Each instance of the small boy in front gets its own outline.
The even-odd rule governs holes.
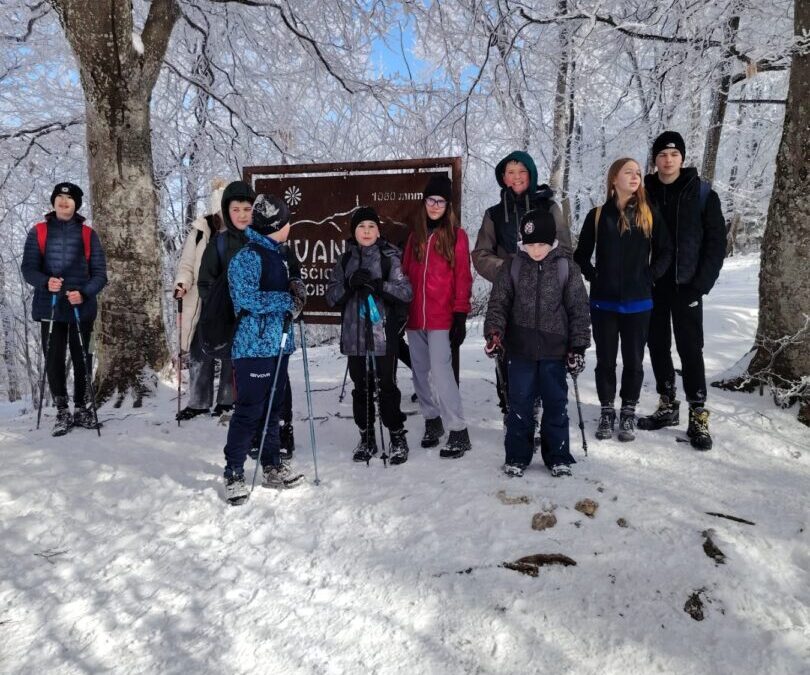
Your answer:
[[[556,227],[553,215],[543,208],[526,212],[520,223],[522,250],[500,266],[490,296],[484,327],[487,355],[494,358],[506,348],[506,358],[509,408],[506,427],[504,474],[519,478],[532,460],[534,449],[533,437],[534,431],[533,412],[535,397],[542,399],[541,448],[543,460],[554,477],[571,475],[570,465],[576,462],[569,452],[569,432],[566,371],[575,376],[584,370],[584,353],[590,343],[590,317],[587,293],[578,266],[563,253],[556,237]]]

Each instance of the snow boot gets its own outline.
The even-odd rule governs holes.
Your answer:
[[[422,448],[430,448],[438,445],[444,433],[444,429],[441,417],[425,419],[425,429],[421,443]]]
[[[551,467],[550,470],[552,477],[557,477],[572,476],[572,472],[569,465],[565,464],[556,464]]]
[[[239,505],[244,503],[247,499],[249,494],[243,474],[232,474],[234,475],[224,477],[225,491],[226,500],[232,505]]]
[[[521,464],[506,463],[502,466],[502,470],[505,475],[509,477],[524,477],[525,466]]]
[[[657,430],[667,426],[677,426],[679,423],[679,415],[680,401],[676,400],[674,395],[661,395],[659,401],[658,407],[651,415],[639,418],[637,422],[638,428],[642,430]]]
[[[72,427],[72,417],[68,407],[68,400],[66,396],[58,396],[53,398],[57,409],[56,419],[52,431],[52,436],[56,437],[64,435],[68,433]]]
[[[459,431],[450,431],[446,445],[441,449],[439,454],[441,458],[461,458],[467,451],[471,450],[471,444],[467,428]]]
[[[597,439],[604,440],[611,439],[613,435],[616,415],[615,411],[612,406],[602,406],[598,427],[595,435]]]
[[[211,417],[218,417],[227,412],[231,412],[233,409],[233,404],[217,404],[211,413]]]
[[[86,405],[85,406],[75,408],[73,415],[73,426],[92,430],[96,429],[96,424],[94,414],[92,408]]]
[[[209,413],[209,408],[201,409],[187,407],[176,414],[176,420],[181,421],[189,420],[197,416],[202,415]]]
[[[635,415],[635,406],[622,406],[620,413],[618,440],[622,442],[630,442],[635,440],[635,426],[636,422]]]
[[[403,428],[390,431],[390,437],[389,460],[392,465],[399,465],[405,463],[408,457],[409,449],[406,438],[407,431]]]
[[[353,461],[358,462],[364,462],[368,463],[372,457],[377,454],[378,450],[375,434],[373,428],[367,431],[362,429],[360,432],[361,436],[359,441],[355,448],[353,455]]]
[[[288,489],[299,486],[303,483],[304,478],[304,474],[294,474],[288,462],[283,462],[279,465],[269,465],[263,466],[263,479],[262,486],[267,488]]]
[[[281,425],[279,430],[280,438],[280,453],[282,460],[291,460],[295,449],[294,431],[292,423],[286,423]]]
[[[687,432],[691,444],[696,450],[706,451],[712,449],[713,445],[712,439],[709,433],[708,423],[709,419],[709,411],[701,406],[691,406],[689,412],[689,422]]]

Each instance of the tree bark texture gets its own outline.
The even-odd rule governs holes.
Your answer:
[[[150,98],[179,9],[173,0],[152,1],[138,48],[133,43],[133,20],[130,0],[52,0],[77,61],[86,103],[86,130],[93,220],[107,254],[109,283],[99,299],[100,315],[96,328],[98,357],[97,388],[100,401],[117,394],[120,400],[131,391],[137,403],[154,385],[150,373],[163,367],[169,359],[161,311],[161,289],[162,267],[158,236],[158,195],[154,180],[150,130]]]
[[[562,199],[567,195],[562,195],[563,187],[564,167],[566,156],[566,143],[568,135],[568,94],[570,43],[570,31],[567,21],[560,25],[559,31],[560,61],[557,73],[553,118],[553,137],[552,160],[549,184],[557,196]],[[568,10],[568,0],[558,0],[558,11],[560,15],[565,15]]]
[[[810,274],[807,269],[810,258],[810,192],[807,185],[810,180],[810,53],[793,53],[782,138],[777,156],[775,180],[761,250],[761,266],[759,284],[759,322],[757,334],[758,351],[750,370],[754,371],[769,361],[773,348],[772,341],[798,333],[810,311]],[[780,377],[793,381],[810,374],[810,339],[805,338],[804,342],[785,349],[775,361],[773,369]],[[794,23],[797,38],[810,30],[810,0],[796,0]]]

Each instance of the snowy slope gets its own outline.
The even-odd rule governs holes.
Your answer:
[[[175,426],[172,383],[162,385],[158,398],[140,410],[103,408],[103,437],[78,429],[60,440],[49,437],[53,410],[35,432],[35,416],[8,405],[0,409],[0,673],[237,673],[801,673],[810,663],[810,558],[807,487],[810,483],[810,433],[795,421],[795,411],[774,410],[768,398],[710,390],[715,450],[701,455],[675,440],[686,428],[640,434],[636,443],[598,442],[593,437],[598,408],[592,377],[593,353],[581,385],[591,455],[583,460],[571,392],[572,444],[579,461],[572,479],[552,479],[541,465],[520,480],[500,475],[503,452],[491,362],[482,356],[480,327],[473,321],[462,354],[463,395],[475,450],[461,460],[440,460],[437,452],[418,449],[422,418],[408,417],[412,457],[401,467],[353,465],[349,456],[356,439],[348,401],[336,403],[345,362],[332,346],[310,350],[322,484],[280,493],[259,488],[243,508],[230,508],[222,501],[221,468],[226,428],[208,417]],[[710,380],[732,365],[749,347],[756,322],[756,257],[729,260],[707,305],[707,370]],[[299,468],[312,475],[300,351],[292,359]],[[532,553],[563,553],[578,562],[576,567],[543,567],[535,579],[497,565]],[[533,513],[556,505],[557,526],[541,533],[530,528]],[[704,553],[702,532],[710,527],[727,560],[719,566]],[[697,622],[683,610],[689,595],[703,588],[705,619]],[[572,508],[582,497],[597,500],[600,508],[592,520]],[[649,370],[641,410],[651,411],[656,400]],[[705,514],[718,511],[756,522],[751,526]],[[505,505],[497,493],[530,498],[529,504]],[[404,400],[412,391],[407,375],[400,370]]]

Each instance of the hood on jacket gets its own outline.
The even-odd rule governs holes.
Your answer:
[[[245,201],[253,204],[256,196],[251,187],[246,183],[242,181],[233,181],[224,190],[221,201],[221,214],[226,226],[228,230],[236,233],[240,232],[233,224],[228,213],[229,204],[233,201]]]
[[[513,151],[505,157],[496,165],[495,170],[496,178],[499,186],[504,190],[506,187],[503,181],[503,175],[507,164],[512,161],[516,161],[521,163],[528,169],[530,177],[530,183],[527,193],[532,194],[538,190],[538,172],[534,161],[528,153],[523,151]]]

